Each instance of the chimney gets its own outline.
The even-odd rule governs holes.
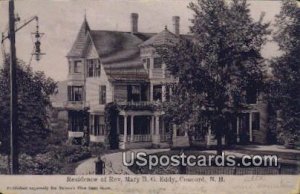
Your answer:
[[[172,18],[173,24],[173,28],[175,35],[179,36],[180,34],[180,17],[178,16],[173,16]]]
[[[134,33],[132,34],[137,33],[138,33],[138,14],[136,13],[131,13],[131,33]]]

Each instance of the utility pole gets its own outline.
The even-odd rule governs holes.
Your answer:
[[[15,36],[15,21],[14,4],[14,0],[9,0],[9,29],[10,51],[10,164],[10,174],[18,174],[19,165],[18,164],[18,128],[17,101],[18,96],[17,92],[16,73],[16,57]]]
[[[1,44],[4,44],[4,40],[9,39],[10,41],[10,74],[9,78],[10,82],[10,156],[8,161],[9,173],[12,174],[19,174],[19,160],[18,162],[19,149],[18,136],[19,138],[18,121],[18,93],[16,72],[17,70],[16,45],[15,39],[16,32],[20,30],[26,26],[31,22],[35,20],[37,22],[36,27],[36,32],[32,33],[36,39],[34,48],[34,52],[30,54],[36,56],[36,60],[39,61],[41,55],[45,55],[45,53],[41,53],[40,46],[41,45],[40,40],[44,33],[39,33],[38,17],[34,16],[28,20],[18,27],[14,24],[21,19],[19,17],[15,17],[15,13],[14,0],[9,0],[8,12],[9,22],[9,28],[7,37],[2,34],[2,39]]]

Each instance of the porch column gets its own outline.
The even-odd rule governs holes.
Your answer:
[[[208,127],[207,141],[207,146],[210,146],[211,144],[211,126]]]
[[[93,135],[94,133],[93,129],[94,131],[94,125],[93,127],[94,123],[93,119],[94,115],[91,114],[90,117],[90,124],[89,122],[90,126],[90,135]]]
[[[237,143],[241,142],[240,141],[239,132],[239,117],[237,117],[237,132],[236,130],[237,136]]]
[[[116,119],[117,125],[116,124],[117,130],[117,134],[120,134],[120,126],[118,125],[120,125],[119,121],[119,117],[118,115]]]
[[[151,132],[150,131],[151,135],[154,135],[155,130],[154,121],[154,116],[151,116],[151,126],[150,124],[151,128],[150,126]]]
[[[131,127],[131,135],[130,133],[131,137],[130,135],[130,141],[133,142],[134,134],[134,117],[132,114],[131,119],[131,123],[130,121]]]
[[[173,124],[173,138],[176,138],[177,136],[177,128],[176,124]]]
[[[150,101],[153,101],[153,85],[154,84],[150,83],[150,99],[149,97]]]
[[[252,128],[252,114],[250,111],[249,116],[249,139],[251,143],[253,139]]]
[[[155,116],[155,135],[159,135],[160,134],[159,131],[159,116]]]
[[[159,127],[159,115],[155,115],[154,119],[155,121],[155,127],[154,134],[152,136],[152,142],[154,145],[154,147],[159,147],[160,140]]]
[[[166,101],[166,86],[164,85],[162,85],[162,102]]]
[[[185,127],[184,136],[185,137],[187,137],[188,136],[189,126],[187,123],[183,126]]]
[[[124,115],[124,142],[123,140],[124,144],[124,148],[125,146],[126,141],[127,143],[127,115]]]

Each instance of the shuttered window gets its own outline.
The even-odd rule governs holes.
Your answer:
[[[259,130],[260,128],[260,113],[259,112],[255,112],[253,113],[252,114],[252,130]]]
[[[99,87],[99,104],[106,104],[106,87],[107,86],[103,85]]]

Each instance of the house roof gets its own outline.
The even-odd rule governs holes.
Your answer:
[[[173,44],[177,42],[179,38],[178,36],[168,30],[166,26],[165,29],[159,33],[153,36],[149,39],[144,42],[140,45],[141,47],[150,46],[155,46],[167,44]]]
[[[93,42],[100,57],[102,63],[106,72],[110,79],[116,80],[133,79],[147,79],[147,73],[144,67],[140,58],[140,50],[138,46],[151,36],[151,34],[142,33],[134,34],[129,32],[107,31],[92,30],[90,32]]]
[[[136,33],[115,31],[97,30],[91,30],[85,18],[76,39],[72,47],[67,56],[68,57],[84,57],[88,49],[88,44],[93,43],[96,49],[102,63],[104,67],[106,73],[110,79],[117,80],[143,80],[148,79],[148,75],[143,65],[142,61],[140,57],[140,46],[152,46],[164,44],[173,43],[178,40],[178,36],[177,36],[171,32],[166,28],[161,32],[157,34],[153,33]]]
[[[82,24],[75,40],[71,49],[67,55],[67,57],[83,57],[84,53],[85,49],[86,50],[88,38],[87,34],[90,30],[90,28],[86,19],[87,18],[85,18]]]

